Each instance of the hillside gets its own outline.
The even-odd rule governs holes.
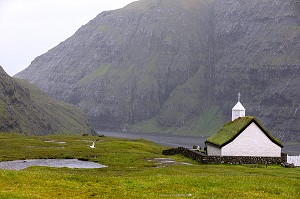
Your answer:
[[[58,133],[69,134],[75,134],[92,133],[92,130],[88,124],[85,116],[75,106],[71,105],[51,99],[48,95],[33,85],[23,80],[12,78],[6,74],[4,70],[0,66],[0,132],[15,132],[28,135],[41,135]]]
[[[299,1],[291,0],[225,0],[140,0],[118,10],[104,12],[79,29],[73,36],[34,60],[29,67],[17,75],[36,85],[53,97],[74,104],[87,113],[95,128],[103,129],[123,129],[139,131],[174,132],[179,134],[210,135],[218,129],[225,121],[230,120],[231,109],[236,102],[238,92],[242,92],[242,102],[247,110],[246,114],[255,116],[276,136],[282,140],[300,140],[299,108],[300,104],[299,81],[300,50]]]

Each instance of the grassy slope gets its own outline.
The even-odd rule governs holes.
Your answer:
[[[211,107],[206,113],[201,116],[193,118],[191,120],[186,122],[183,126],[179,127],[163,127],[158,124],[157,120],[160,118],[156,117],[156,116],[148,120],[131,125],[128,130],[134,132],[151,132],[170,133],[174,133],[178,135],[190,135],[208,137],[215,133],[216,132],[222,127],[223,119],[221,114],[222,114],[218,107]],[[180,115],[180,113],[176,113],[176,112],[172,114],[172,116],[177,115],[175,114]],[[180,116],[176,117],[180,119]]]
[[[35,86],[23,80],[11,77],[0,67],[0,131],[17,133],[29,135],[41,135],[58,133],[61,134],[74,134],[93,133],[93,131],[88,123],[87,119],[81,111],[73,105],[68,104],[52,99],[45,93]]]
[[[41,111],[42,109],[44,119],[52,126],[55,128],[53,132],[60,133],[68,133],[66,134],[74,133],[79,134],[88,133],[92,131],[92,130],[87,123],[87,119],[83,113],[73,105],[58,101],[51,98],[44,92],[32,84],[24,80],[19,79],[14,77],[14,80],[25,88],[29,89],[31,98]]]
[[[179,161],[187,161],[193,163],[193,166],[181,165],[157,168],[153,162],[147,162],[145,158],[163,157],[161,153],[162,147],[144,140],[127,140],[104,137],[96,145],[96,149],[89,149],[88,144],[97,137],[66,136],[56,135],[37,137],[29,137],[11,134],[0,134],[0,160],[7,160],[27,158],[84,158],[107,165],[109,167],[102,169],[77,169],[38,167],[33,167],[20,171],[0,170],[0,198],[118,198],[234,198],[296,198],[299,194],[300,168],[288,169],[277,166],[270,166],[266,168],[262,166],[202,165],[179,156],[172,157]],[[63,141],[67,144],[45,143],[45,140]]]
[[[208,89],[204,83],[205,80],[203,71],[199,70],[195,76],[191,78],[183,85],[174,90],[171,94],[172,97],[169,98],[165,104],[164,108],[160,111],[158,115],[148,120],[134,124],[130,128],[131,131],[158,132],[172,132],[177,134],[192,135],[205,136],[209,136],[213,134],[220,128],[221,128],[224,122],[223,119],[223,114],[220,108],[216,106],[212,106],[207,96],[199,95],[199,93],[204,92],[209,93]],[[177,107],[175,108],[167,108],[169,107]],[[196,87],[192,85],[199,85]]]

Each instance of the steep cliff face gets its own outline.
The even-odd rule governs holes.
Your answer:
[[[236,100],[236,93],[242,92],[245,106],[250,114],[257,116],[275,134],[291,139],[299,138],[300,127],[296,121],[300,119],[299,106],[300,102],[299,85],[299,31],[299,2],[294,0],[209,0],[139,0],[119,10],[104,12],[78,30],[73,36],[34,60],[29,67],[17,75],[35,84],[54,97],[77,105],[89,115],[95,127],[106,129],[118,129],[129,128],[142,131],[159,131],[207,135],[211,134],[225,121],[230,119],[230,111]]]
[[[35,86],[23,80],[15,79],[8,76],[0,65],[0,132],[13,132],[30,135],[39,135],[59,133],[77,134],[88,133],[92,133],[92,130],[88,124],[85,116],[75,107],[62,102],[56,101],[50,98],[42,91]]]
[[[177,86],[181,85],[197,71],[202,61],[206,59],[201,51],[205,51],[201,43],[206,45],[207,33],[199,27],[199,23],[207,24],[203,15],[207,15],[207,5],[201,1],[185,1],[141,1],[130,5],[120,10],[102,13],[88,24],[79,29],[75,35],[47,53],[39,57],[24,71],[17,75],[39,86],[52,96],[75,104],[88,113],[94,121],[94,124],[100,127],[119,128],[124,124],[130,124],[150,118],[158,112],[171,93]]]
[[[300,96],[300,80],[299,78],[300,72],[299,68],[300,64],[300,33],[299,2],[295,1],[228,1],[225,14],[223,9],[216,9],[216,17],[219,18],[214,35],[219,40],[218,45],[221,45],[220,58],[214,67],[215,73],[215,80],[214,93],[220,107],[225,108],[220,102],[230,102],[229,93],[233,91],[236,93],[239,91],[243,92],[245,105],[249,114],[257,116],[271,131],[283,139],[300,139],[299,128],[298,122],[300,118],[298,111]],[[226,4],[221,6],[225,8]]]

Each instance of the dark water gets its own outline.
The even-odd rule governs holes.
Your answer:
[[[77,159],[32,159],[30,160],[18,160],[14,161],[0,162],[0,169],[17,170],[21,170],[31,166],[40,166],[55,167],[60,168],[64,167],[73,168],[80,168],[78,169],[87,168],[89,169],[94,168],[101,168],[106,167],[106,166],[92,162],[85,161],[81,161]]]
[[[182,136],[166,134],[150,133],[142,133],[122,132],[106,132],[98,131],[98,134],[103,135],[110,137],[124,138],[135,139],[144,139],[155,142],[156,143],[163,146],[178,147],[182,146],[180,147],[193,148],[191,147],[195,145],[198,146],[203,147],[205,146],[204,141],[205,143],[206,138],[194,136]]]
[[[205,146],[204,142],[205,142],[207,138],[194,136],[181,136],[168,134],[148,133],[143,133],[121,132],[108,132],[98,131],[98,134],[107,136],[112,137],[124,138],[135,139],[140,139],[140,138],[152,141],[163,146],[176,147],[182,147],[191,148],[195,145],[204,148]],[[284,147],[282,150],[283,153],[286,153],[290,155],[299,155],[300,153],[300,143],[283,143]]]

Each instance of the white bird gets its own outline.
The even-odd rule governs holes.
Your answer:
[[[95,143],[100,140],[98,139],[92,142],[94,143],[89,147],[91,148],[95,148]]]

